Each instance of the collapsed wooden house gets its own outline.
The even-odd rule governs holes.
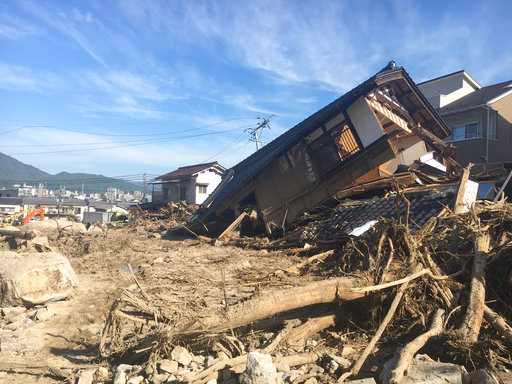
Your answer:
[[[344,191],[377,182],[379,186],[396,184],[409,185],[418,182],[419,171],[413,174],[409,170],[421,164],[420,160],[430,155],[445,163],[446,169],[441,163],[441,173],[448,175],[460,169],[453,160],[454,150],[441,140],[449,134],[447,127],[419,90],[404,69],[390,62],[385,68],[352,90],[295,126],[226,172],[223,179],[217,188],[188,221],[187,228],[194,232],[217,236],[240,222],[246,217],[262,223],[265,231],[269,234],[284,227],[305,212],[331,199],[342,196]]]

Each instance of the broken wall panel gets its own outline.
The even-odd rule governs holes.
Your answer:
[[[368,146],[380,138],[384,132],[372,110],[366,101],[365,96],[361,97],[346,110],[364,148]]]
[[[321,179],[315,187],[309,190],[294,190],[296,195],[286,200],[282,200],[277,204],[270,206],[265,206],[262,201],[258,200],[258,204],[262,212],[267,230],[271,232],[276,228],[280,228],[283,224],[287,224],[303,213],[313,208],[321,203],[332,199],[336,192],[340,190],[383,162],[393,158],[394,153],[390,146],[386,136],[375,143],[360,155],[353,158],[345,163],[340,167],[326,177]]]

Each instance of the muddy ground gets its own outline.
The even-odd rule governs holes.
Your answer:
[[[100,357],[99,348],[101,333],[112,305],[124,290],[140,293],[140,288],[149,296],[165,302],[175,324],[185,324],[200,312],[205,313],[256,295],[264,295],[266,290],[302,285],[310,281],[325,278],[325,273],[308,273],[296,276],[279,272],[303,261],[307,253],[298,249],[269,251],[246,245],[236,247],[218,242],[212,243],[201,239],[187,238],[162,239],[160,233],[133,226],[113,228],[100,233],[65,234],[49,236],[51,248],[67,256],[78,277],[79,285],[69,299],[26,310],[21,308],[14,327],[5,317],[0,317],[0,339],[23,347],[17,351],[0,351],[0,383],[36,383],[45,384],[77,381],[82,371],[104,367],[110,372],[124,360],[108,361]],[[300,352],[322,349],[354,361],[365,347],[378,325],[367,321],[359,323],[357,317],[349,317],[342,324],[321,333],[297,346],[284,346]],[[405,340],[392,340],[378,347],[364,364],[359,377],[377,377],[382,365]],[[510,367],[506,364],[493,373],[504,383],[512,383]],[[9,243],[0,238],[0,250],[9,249]],[[317,382],[331,382],[335,375],[325,376]],[[354,311],[364,313],[364,307]],[[264,332],[255,338],[264,338]],[[25,317],[34,320],[24,322]],[[112,382],[112,375],[106,382]]]
[[[292,279],[271,281],[268,277],[277,269],[288,267],[298,262],[299,257],[222,245],[210,245],[198,240],[190,239],[165,240],[154,234],[132,228],[109,229],[106,233],[72,235],[68,234],[59,239],[50,240],[51,247],[67,256],[79,279],[79,284],[72,297],[67,300],[47,304],[48,318],[37,320],[24,329],[6,329],[6,319],[0,319],[0,337],[4,340],[24,344],[27,348],[20,352],[0,351],[0,383],[54,383],[64,381],[58,374],[69,372],[76,375],[77,370],[104,366],[110,369],[109,364],[99,358],[98,348],[100,334],[111,305],[124,288],[134,289],[134,282],[130,267],[147,294],[157,296],[170,303],[175,303],[176,316],[190,316],[198,306],[215,308],[223,305],[225,296],[228,302],[252,295],[257,287],[300,283]],[[38,307],[24,312],[24,316],[30,317]],[[9,249],[6,241],[0,243],[2,249]]]

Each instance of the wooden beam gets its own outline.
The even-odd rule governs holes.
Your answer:
[[[226,235],[235,229],[248,214],[244,211],[243,213],[238,216],[228,228],[221,233],[218,237],[219,240]]]
[[[454,204],[454,213],[458,214],[463,213],[465,209],[464,198],[466,190],[467,183],[469,179],[470,171],[472,164],[470,163],[463,171],[461,176],[459,182],[457,190],[456,197]]]
[[[493,203],[496,203],[499,199],[504,190],[508,184],[512,176],[512,171],[511,171],[506,179],[503,184],[499,191],[493,200]]]

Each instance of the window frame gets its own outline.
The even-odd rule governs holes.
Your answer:
[[[198,189],[197,190],[198,194],[205,194],[209,193],[207,191],[208,186],[203,184],[198,184],[197,187]],[[201,190],[204,189],[204,191]]]
[[[479,121],[471,121],[473,122],[463,123],[465,124],[452,125],[451,130],[451,135],[444,141],[449,142],[454,142],[470,140],[483,138]],[[455,139],[454,132],[456,128],[464,128],[464,138],[459,138]],[[468,133],[467,130],[468,126],[473,126],[471,125],[476,125],[476,134],[472,135],[472,137],[468,137]]]

